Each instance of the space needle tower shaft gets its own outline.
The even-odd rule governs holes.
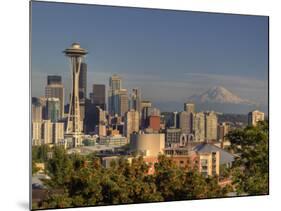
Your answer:
[[[79,43],[73,43],[70,48],[65,49],[63,52],[64,52],[66,56],[70,58],[71,65],[72,83],[72,88],[69,106],[69,111],[67,120],[67,124],[66,135],[72,138],[74,147],[81,145],[82,139],[81,140],[82,132],[82,128],[80,116],[79,90],[79,78],[82,60],[83,58],[87,53],[86,49],[81,48]]]

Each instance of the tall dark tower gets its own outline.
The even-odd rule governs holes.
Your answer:
[[[106,110],[105,94],[106,90],[105,85],[103,84],[93,84],[92,102],[92,103],[100,107],[101,109]]]
[[[81,66],[79,78],[79,93],[80,111],[80,115],[81,121],[84,121],[85,115],[85,111],[87,91],[87,64],[83,62],[82,61]]]
[[[70,100],[69,115],[68,113],[67,127],[66,134],[67,136],[72,138],[74,147],[78,146],[82,144],[82,128],[80,114],[80,109],[79,88],[79,78],[81,67],[82,60],[83,58],[87,53],[86,49],[81,48],[79,43],[73,43],[71,46],[64,51],[65,55],[70,58],[71,65],[72,79],[72,90]]]

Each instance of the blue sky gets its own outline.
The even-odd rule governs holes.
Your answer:
[[[44,95],[44,89],[47,75],[52,74],[62,75],[67,92],[69,92],[70,82],[70,73],[68,59],[61,52],[73,42],[80,42],[81,46],[89,50],[86,60],[88,67],[88,90],[89,92],[93,83],[102,83],[108,85],[109,76],[115,73],[119,74],[123,79],[123,86],[129,90],[135,87],[141,87],[143,98],[148,99],[165,108],[165,102],[179,102],[179,107],[191,95],[200,93],[213,86],[222,85],[239,96],[263,104],[267,104],[268,66],[268,18],[261,16],[246,16],[204,13],[115,7],[54,3],[32,2],[32,96],[39,96]]]

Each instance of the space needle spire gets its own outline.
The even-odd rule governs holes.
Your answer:
[[[69,106],[69,110],[67,122],[66,136],[72,138],[74,148],[82,144],[82,126],[80,118],[80,113],[79,92],[79,78],[82,60],[84,56],[88,53],[86,49],[81,48],[79,43],[73,43],[70,47],[64,50],[63,53],[68,57],[69,57],[71,65],[72,83],[72,88]]]

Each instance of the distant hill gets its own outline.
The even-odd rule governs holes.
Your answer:
[[[223,113],[244,114],[246,114],[252,110],[257,109],[258,109],[266,113],[268,109],[267,106],[263,106],[259,105],[258,104],[247,99],[244,99],[235,94],[228,90],[224,87],[220,86],[215,86],[203,93],[198,95],[193,95],[188,98],[188,101],[196,104],[196,111],[203,111],[212,110]]]
[[[243,99],[236,95],[231,92],[225,88],[221,86],[216,86],[211,88],[205,92],[199,95],[193,95],[187,99],[190,101],[197,103],[213,103],[218,104],[216,103],[225,104],[239,104],[248,105],[252,105],[256,104],[246,99]]]
[[[195,108],[196,112],[205,111],[209,111],[211,110],[222,113],[235,114],[247,114],[251,111],[257,109],[264,112],[268,115],[268,104],[260,105],[254,102],[247,99],[244,99],[233,93],[224,87],[220,86],[215,86],[206,91],[202,93],[197,95],[193,95],[187,98],[186,102],[191,102],[195,103]],[[182,111],[184,102],[167,101],[165,102],[154,102],[154,105],[162,111]]]

